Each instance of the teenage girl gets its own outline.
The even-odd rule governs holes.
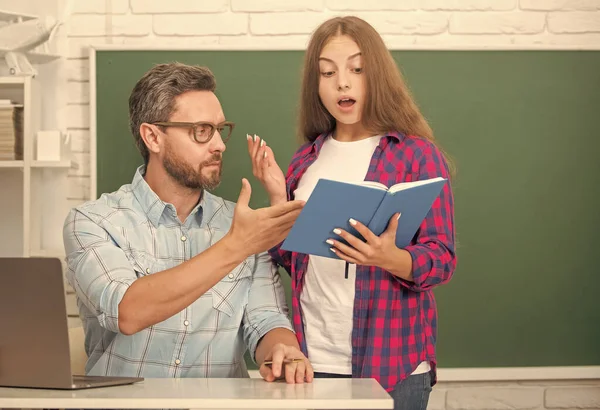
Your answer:
[[[426,409],[430,391],[436,380],[436,359],[435,352],[437,317],[433,288],[450,281],[456,266],[453,199],[449,177],[449,166],[442,151],[436,146],[431,129],[415,104],[390,53],[376,30],[363,20],[349,16],[330,19],[317,28],[310,41],[305,55],[298,129],[306,143],[295,153],[285,177],[279,167],[269,146],[257,136],[248,137],[248,148],[252,161],[254,174],[266,188],[272,205],[292,199],[307,200],[319,179],[324,178],[348,182],[377,181],[389,186],[401,182],[443,177],[448,181],[409,245],[401,250],[395,246],[395,236],[399,214],[392,217],[385,232],[377,237],[364,224],[369,221],[349,221],[367,241],[362,241],[340,228],[333,231],[328,242],[339,260],[284,251],[277,247],[269,251],[274,260],[292,275],[293,323],[300,346],[311,362],[317,377],[350,377],[375,378],[394,397],[395,409]],[[350,246],[339,242],[343,238]],[[348,265],[348,279],[344,274]]]

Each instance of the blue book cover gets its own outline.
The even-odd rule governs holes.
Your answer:
[[[353,218],[365,224],[377,236],[384,232],[392,216],[397,212],[401,213],[396,238],[396,245],[400,248],[406,247],[411,241],[446,181],[445,177],[430,179],[396,184],[388,189],[385,185],[376,182],[366,181],[359,184],[354,184],[324,179],[319,180],[282,246],[284,250],[338,259],[340,258],[330,251],[331,246],[324,241],[330,238],[340,240],[333,232],[334,228],[341,228],[360,238],[360,234],[350,225],[349,219]]]

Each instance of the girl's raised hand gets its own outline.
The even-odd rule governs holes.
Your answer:
[[[268,193],[271,205],[275,205],[287,201],[286,187],[285,182],[285,177],[281,169],[275,159],[273,151],[268,146],[265,141],[256,135],[251,136],[247,134],[248,152],[251,158],[253,175],[260,181]]]

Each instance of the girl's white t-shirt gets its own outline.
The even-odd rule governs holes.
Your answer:
[[[307,270],[304,279],[304,284],[300,299],[300,307],[303,313],[305,336],[308,352],[308,356],[315,371],[320,372],[342,374],[352,374],[352,349],[351,336],[353,325],[353,309],[355,294],[356,265],[349,265],[348,278],[345,278],[345,261],[310,255]],[[382,136],[376,136],[357,141],[347,142],[340,142],[329,136],[324,142],[317,159],[305,172],[293,194],[295,199],[307,200],[320,178],[353,183],[358,183],[364,181],[373,154]],[[430,370],[429,362],[422,362],[413,374],[424,373]]]

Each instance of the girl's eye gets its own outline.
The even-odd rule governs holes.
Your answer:
[[[328,71],[320,73],[325,77],[329,77],[333,76],[335,72],[333,71]]]
[[[363,71],[362,68],[355,68],[351,70],[353,71],[353,72],[357,74],[363,73],[361,72]]]

